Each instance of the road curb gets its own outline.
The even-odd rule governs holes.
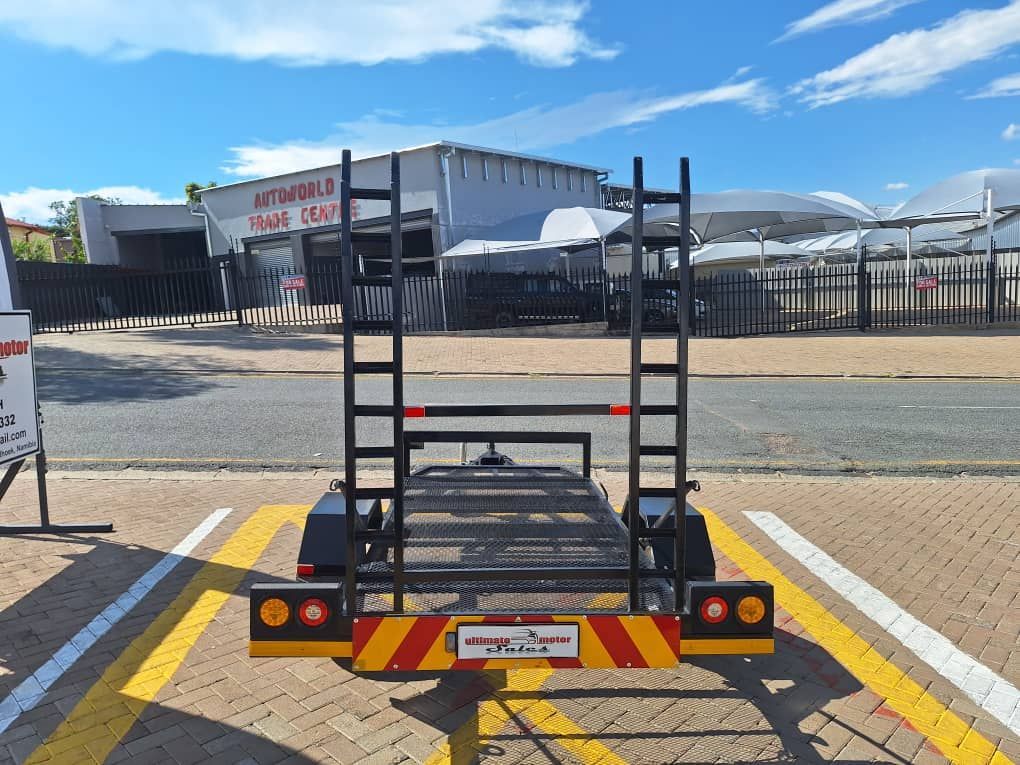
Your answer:
[[[692,373],[688,376],[697,379],[729,379],[736,380],[777,379],[868,381],[875,380],[933,381],[1006,382],[1020,381],[1020,375],[920,375],[892,373],[888,374],[784,373]],[[39,373],[81,373],[122,374],[199,375],[274,376],[287,377],[310,376],[343,378],[343,371],[304,370],[273,370],[185,368],[175,369],[142,368],[137,369],[54,367],[41,367]],[[404,372],[405,377],[438,377],[567,378],[610,378],[629,379],[629,374],[621,372],[530,372],[523,371],[475,372],[437,371]],[[673,377],[669,375],[651,374],[647,377]]]

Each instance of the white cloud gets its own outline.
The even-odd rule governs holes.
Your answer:
[[[819,31],[823,29],[839,26],[867,23],[890,15],[900,8],[915,3],[920,0],[836,0],[819,8],[810,14],[790,23],[783,34],[775,42],[781,42],[801,35]]]
[[[885,185],[885,190],[890,191],[894,191],[903,190],[909,188],[909,184],[905,182],[890,182]]]
[[[1001,134],[1001,138],[1006,141],[1011,141],[1016,139],[1020,134],[1020,125],[1011,122],[1003,131]]]
[[[977,99],[1003,97],[1007,97],[1020,95],[1020,72],[998,78],[989,83],[984,89],[968,97],[970,99]]]
[[[68,201],[80,196],[98,195],[108,198],[115,198],[126,204],[183,204],[184,198],[169,198],[151,189],[135,186],[108,186],[85,191],[76,191],[69,189],[64,189],[29,187],[21,191],[16,191],[0,194],[0,200],[5,216],[39,224],[48,224],[52,216],[49,204],[55,201]]]
[[[583,0],[430,0],[428,4],[412,0],[377,0],[359,3],[330,0],[222,0],[212,3],[205,0],[135,0],[131,2],[63,0],[0,3],[0,24],[18,36],[34,42],[73,49],[88,55],[134,60],[164,51],[255,60],[269,59],[296,66],[347,63],[370,65],[386,61],[419,61],[434,55],[472,53],[487,48],[507,50],[537,65],[566,66],[583,57],[611,58],[618,50],[595,42],[579,27],[589,5]]]
[[[628,127],[653,121],[664,114],[710,104],[736,104],[758,114],[768,112],[775,107],[775,96],[761,78],[737,83],[727,83],[711,89],[668,96],[657,96],[629,91],[618,91],[593,94],[579,101],[559,106],[536,106],[493,119],[457,125],[401,122],[377,113],[337,124],[337,132],[321,140],[297,140],[276,144],[261,144],[231,147],[232,157],[222,169],[226,173],[241,177],[269,176],[338,162],[342,147],[350,148],[355,156],[365,156],[443,139],[478,145],[533,151],[568,144],[581,138],[615,128]]]
[[[1006,6],[991,10],[965,11],[928,29],[919,29],[897,34],[853,57],[836,67],[799,82],[791,91],[813,108],[833,104],[853,98],[898,97],[921,91],[936,83],[946,74],[971,63],[993,57],[1020,41],[1020,0],[1014,0]]]

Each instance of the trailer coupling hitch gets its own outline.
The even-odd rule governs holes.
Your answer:
[[[701,492],[701,487],[699,480],[689,480],[685,482],[685,494],[692,492]]]
[[[346,496],[346,482],[342,479],[331,479],[329,486],[329,491],[338,491]]]

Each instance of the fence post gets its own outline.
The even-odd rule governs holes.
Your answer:
[[[870,317],[868,314],[870,310],[870,306],[868,298],[868,283],[866,267],[866,255],[865,248],[863,245],[859,250],[857,261],[857,302],[858,324],[859,331],[865,332],[870,322]]]
[[[229,253],[231,258],[227,261],[234,298],[234,305],[238,326],[244,326],[243,310],[240,287],[240,281],[238,271],[238,266],[236,253],[231,249]]]
[[[996,315],[996,304],[997,296],[996,291],[997,269],[997,259],[994,248],[994,239],[991,239],[990,255],[986,265],[988,270],[987,275],[987,319],[988,323],[994,323]]]

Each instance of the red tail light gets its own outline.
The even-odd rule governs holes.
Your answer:
[[[424,418],[426,415],[424,406],[404,406],[404,418]]]
[[[718,624],[722,622],[727,618],[729,611],[728,603],[722,598],[717,596],[712,596],[703,601],[700,608],[700,616],[703,621],[709,624]]]
[[[326,603],[322,600],[318,598],[309,598],[302,602],[298,609],[298,616],[300,620],[305,626],[312,627],[316,627],[322,624],[328,619],[329,613],[329,609]]]
[[[614,416],[629,415],[631,412],[631,408],[629,404],[611,404],[609,412],[610,416]]]
[[[297,577],[308,576],[315,576],[315,566],[312,564],[300,564],[300,562],[297,566]]]

